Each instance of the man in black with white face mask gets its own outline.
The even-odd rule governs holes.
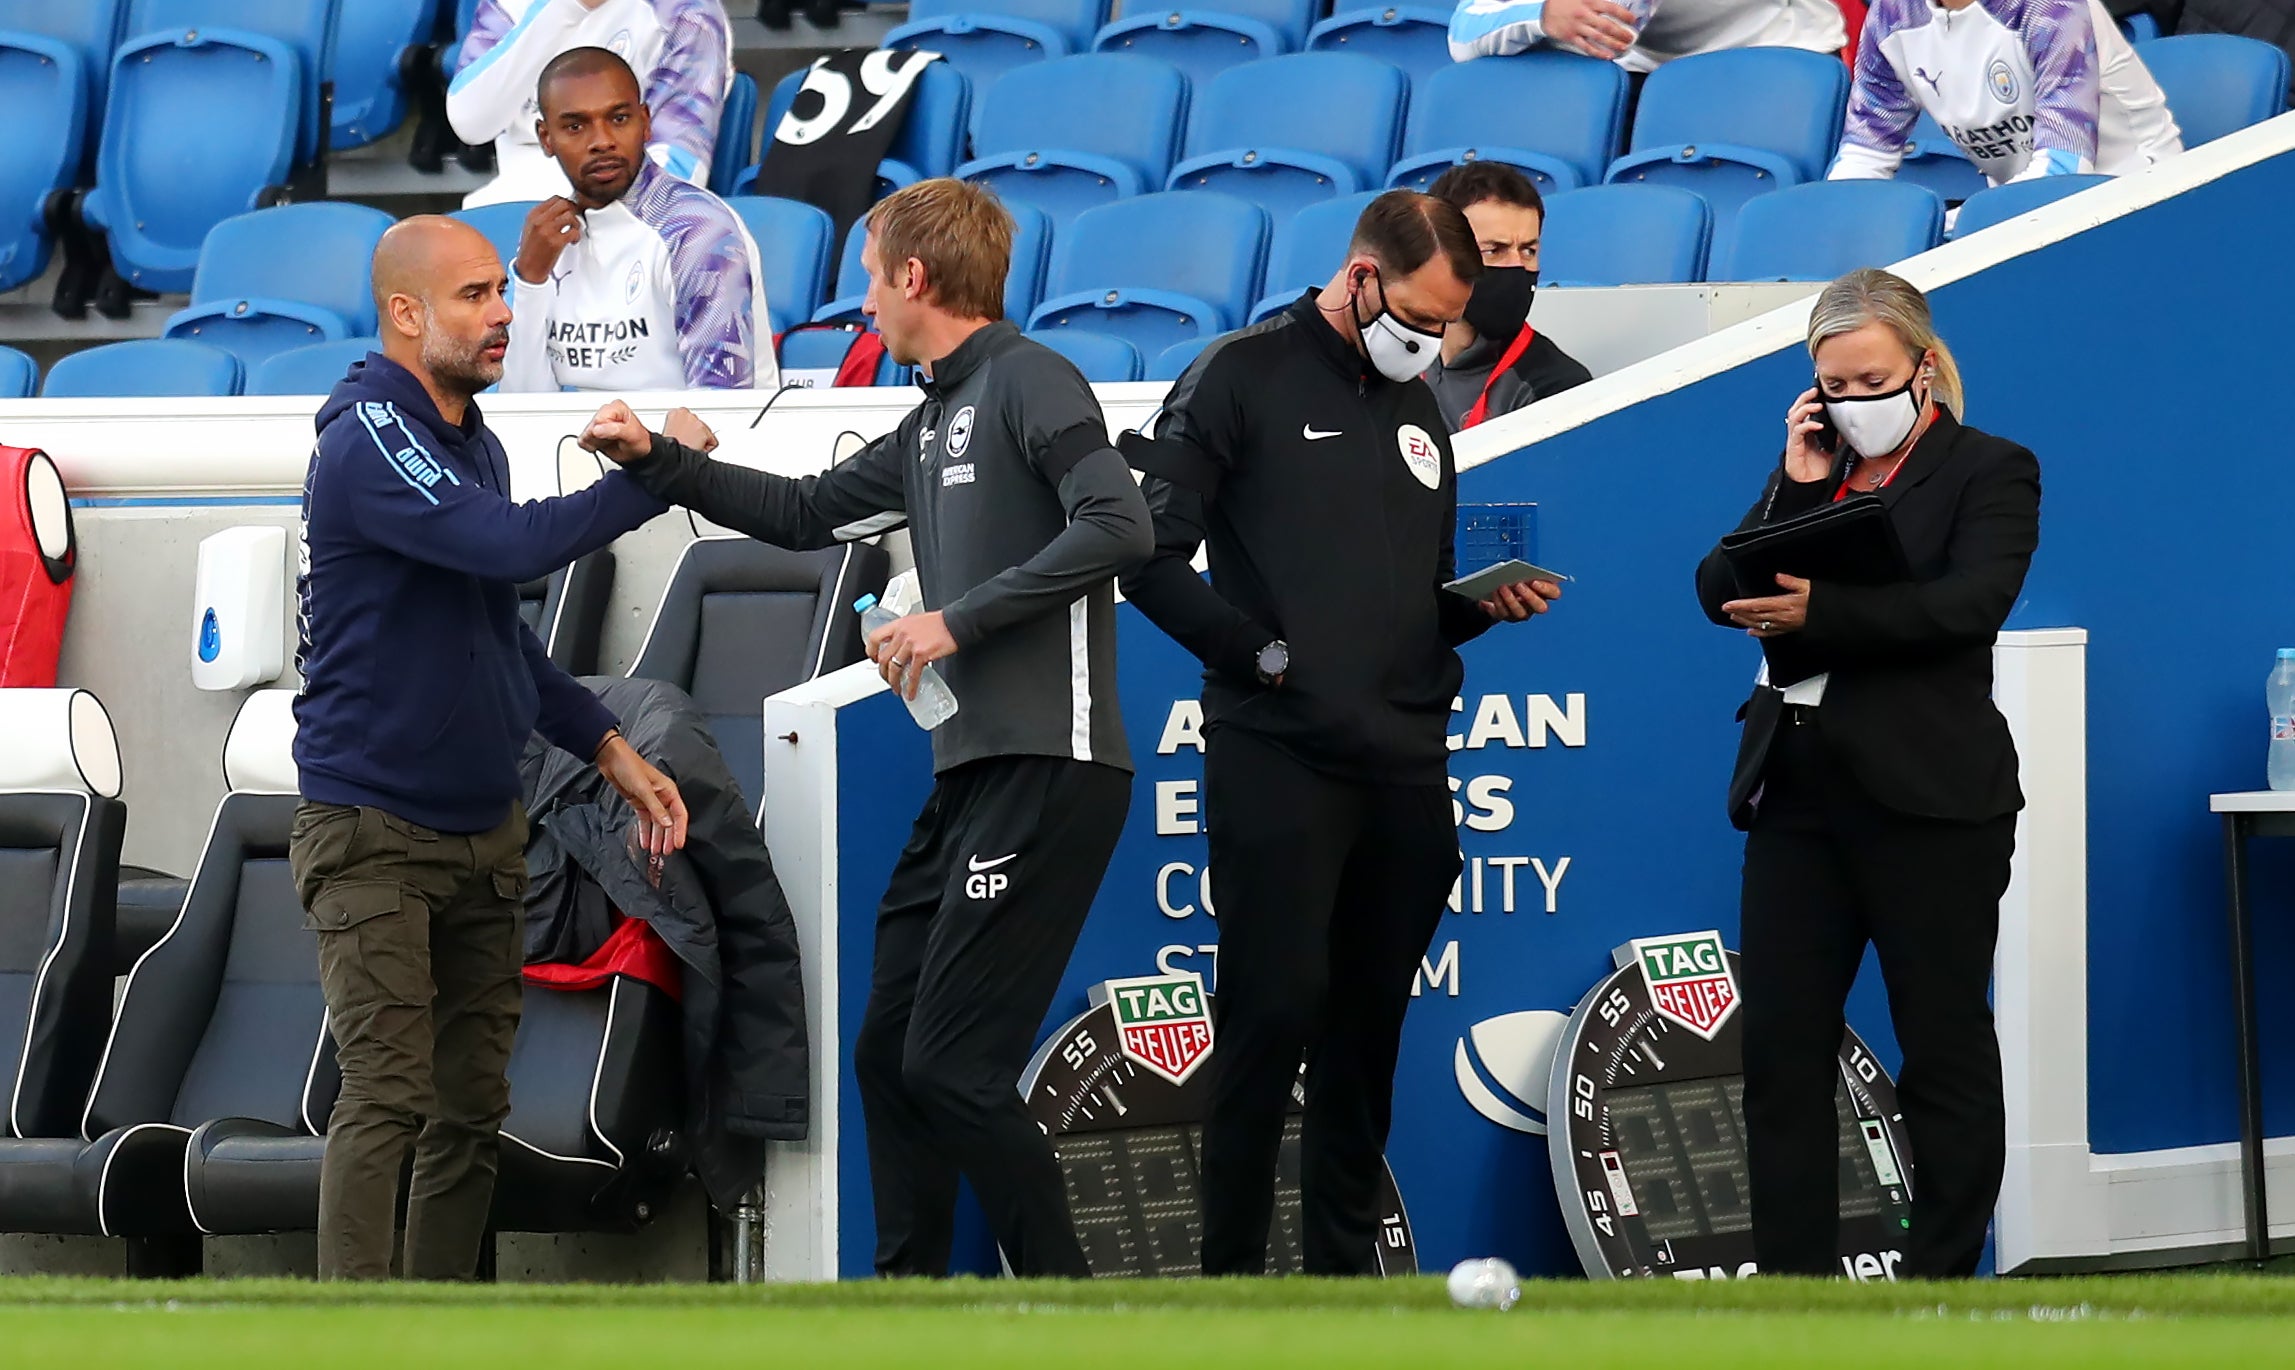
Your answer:
[[[1443,416],[1420,376],[1436,359],[1482,268],[1473,235],[1458,208],[1427,195],[1394,190],[1365,209],[1342,267],[1280,315],[1213,343],[1172,388],[1153,436],[1124,435],[1155,520],[1156,554],[1122,585],[1131,602],[1205,664],[1206,815],[1220,926],[1212,1100],[1203,1138],[1204,1274],[1263,1274],[1284,1114],[1303,1059],[1307,1070],[1302,1166],[1304,1260],[1308,1274],[1375,1272],[1375,1202],[1401,1028],[1413,979],[1461,865],[1447,780],[1446,726],[1464,671],[1454,648],[1497,622],[1543,613],[1558,588],[1537,582],[1506,586],[1479,604],[1440,588],[1453,577],[1456,479]],[[1210,581],[1189,564],[1208,540]]]
[[[1528,322],[1538,274],[1545,205],[1533,182],[1515,168],[1497,162],[1473,161],[1449,169],[1430,186],[1430,193],[1460,209],[1474,233],[1483,264],[1461,321],[1445,331],[1440,362],[1425,375],[1452,432],[1458,432],[1588,381],[1591,372]]]

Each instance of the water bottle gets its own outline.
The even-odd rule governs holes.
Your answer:
[[[928,664],[921,668],[916,698],[903,700],[919,725],[928,732],[944,723],[958,711],[958,702],[934,667]],[[895,622],[901,616],[882,606],[875,595],[869,594],[856,601],[854,607],[861,617],[865,638],[872,636],[879,627]]]
[[[1454,1305],[1464,1308],[1504,1311],[1513,1307],[1520,1297],[1519,1278],[1510,1263],[1499,1257],[1464,1260],[1450,1271],[1447,1282],[1449,1293]]]
[[[2295,791],[2295,648],[2282,648],[2278,650],[2276,666],[2267,681],[2267,698],[2271,719],[2271,727],[2268,760],[2268,785],[2274,791]]]

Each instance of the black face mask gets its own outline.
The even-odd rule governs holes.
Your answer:
[[[1511,341],[1525,324],[1531,305],[1537,278],[1536,270],[1522,267],[1485,267],[1475,280],[1463,320],[1482,338],[1504,343]]]

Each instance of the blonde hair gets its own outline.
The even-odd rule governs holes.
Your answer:
[[[1886,325],[1897,335],[1917,363],[1925,353],[1933,357],[1932,395],[1957,418],[1963,415],[1964,395],[1960,373],[1950,350],[1936,332],[1928,302],[1922,292],[1897,275],[1883,269],[1867,268],[1848,273],[1827,285],[1819,294],[1810,313],[1807,344],[1812,360],[1822,342],[1876,322]]]
[[[890,282],[895,271],[913,257],[925,266],[929,302],[948,313],[962,318],[1001,319],[1015,225],[1013,219],[992,191],[978,184],[939,177],[914,183],[873,206],[867,217],[867,232],[876,238],[878,257]]]

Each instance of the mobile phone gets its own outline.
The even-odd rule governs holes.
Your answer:
[[[1812,375],[1812,387],[1818,395],[1820,407],[1816,416],[1821,425],[1819,431],[1813,435],[1813,442],[1828,455],[1837,455],[1840,447],[1840,435],[1830,416],[1829,409],[1823,405],[1824,393],[1822,380]]]

